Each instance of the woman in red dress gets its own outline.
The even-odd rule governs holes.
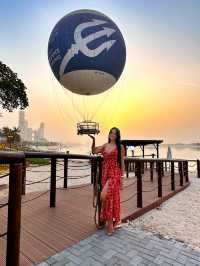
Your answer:
[[[101,201],[102,204],[100,216],[101,221],[107,222],[107,234],[110,235],[112,234],[115,228],[119,227],[120,223],[120,187],[122,187],[122,177],[124,173],[124,160],[125,152],[124,148],[121,144],[120,130],[114,126],[109,132],[108,142],[101,146],[95,147],[95,141],[94,137],[90,135],[93,139],[92,150],[93,153],[101,153],[103,156],[102,173],[102,177],[101,184],[102,182]]]

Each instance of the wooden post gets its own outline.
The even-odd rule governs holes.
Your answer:
[[[9,186],[8,207],[8,212],[7,233],[7,243],[6,266],[19,266],[20,250],[20,238],[21,216],[21,205],[22,183],[22,164],[12,164],[10,165]]]
[[[197,161],[197,177],[200,178],[200,160],[198,158]]]
[[[174,161],[171,161],[171,190],[174,191],[175,191],[175,180],[174,165]]]
[[[22,195],[25,195],[26,191],[26,159],[23,160],[22,169]]]
[[[141,162],[141,173],[144,174],[144,162]]]
[[[127,161],[125,161],[125,165],[126,175],[127,179],[129,176],[129,162]]]
[[[50,207],[55,207],[56,203],[56,158],[51,158],[51,175],[50,190]]]
[[[158,163],[158,197],[162,197],[162,170],[163,164],[160,160]]]
[[[157,154],[157,158],[159,158],[159,144],[157,142],[156,148]]]
[[[129,160],[128,165],[128,171],[130,174],[131,170],[131,162]]]
[[[132,172],[132,167],[133,169],[132,165],[132,162],[130,160],[130,172]]]
[[[156,160],[156,172],[158,172],[158,162]]]
[[[183,186],[183,168],[182,161],[179,161],[178,164],[179,169],[180,181],[180,186]]]
[[[165,160],[165,171],[167,171],[167,162]]]
[[[144,146],[143,144],[142,146],[142,157],[144,158],[145,157]]]
[[[125,153],[125,158],[127,155],[127,147],[128,146],[124,145]]]
[[[137,206],[138,208],[142,208],[143,206],[142,191],[142,163],[138,161],[137,163],[136,161],[136,169],[137,185]]]
[[[64,188],[67,188],[68,186],[68,159],[66,156],[64,159]]]
[[[161,168],[161,175],[164,176],[164,163],[162,161]]]
[[[151,181],[153,181],[154,165],[154,162],[150,162],[150,171]]]
[[[189,181],[188,168],[188,161],[186,161],[184,162],[185,168],[185,175],[184,173],[185,178],[185,182],[188,183]]]

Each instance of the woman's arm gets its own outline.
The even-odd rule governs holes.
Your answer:
[[[95,137],[91,135],[87,135],[90,136],[92,139],[92,144],[91,149],[93,154],[97,154],[100,153],[105,145],[106,144],[99,146],[95,147]]]

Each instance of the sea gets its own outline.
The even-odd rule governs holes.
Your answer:
[[[162,158],[167,158],[167,153],[169,145],[170,146],[172,154],[172,158],[177,159],[184,159],[193,160],[200,159],[200,145],[193,146],[188,145],[162,144],[159,147],[159,157]],[[61,152],[65,152],[69,151],[70,153],[77,154],[85,154],[89,155],[91,153],[91,149],[90,146],[81,144],[79,145],[63,145],[54,146],[46,147],[48,146],[39,146],[38,145],[37,150],[44,150]],[[145,146],[145,157],[147,154],[148,158],[151,154],[156,154],[156,150],[154,146],[152,145],[147,145],[149,146]],[[142,156],[142,152],[140,148],[141,147],[138,147],[134,148],[134,155],[137,156]],[[134,147],[130,147],[128,150],[127,155],[131,156],[133,148]]]

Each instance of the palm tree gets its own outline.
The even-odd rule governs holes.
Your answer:
[[[3,127],[2,132],[5,137],[6,135],[7,141],[10,145],[10,149],[11,148],[11,144],[15,144],[19,143],[21,139],[20,136],[19,131],[20,133],[20,129],[16,127],[11,128],[7,127]]]
[[[14,127],[13,127],[12,131],[13,139],[14,144],[15,143],[19,143],[21,141],[20,132],[20,128]]]

